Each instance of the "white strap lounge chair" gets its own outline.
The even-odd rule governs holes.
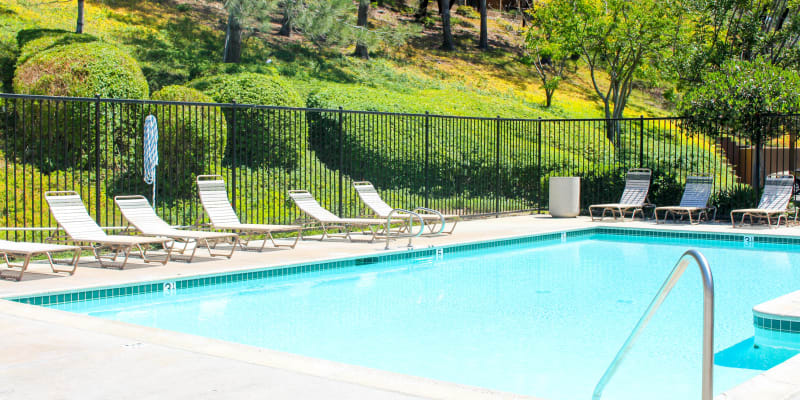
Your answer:
[[[211,222],[211,227],[218,230],[233,231],[239,234],[243,247],[248,249],[249,242],[261,235],[262,244],[258,251],[263,251],[268,237],[274,247],[285,247],[294,248],[302,235],[302,225],[245,224],[241,223],[228,198],[224,179],[219,175],[199,175],[196,179],[200,199],[206,214]],[[291,232],[296,230],[298,234],[292,244],[279,244],[275,242],[272,232]]]
[[[9,269],[0,271],[0,278],[9,279],[21,280],[33,256],[43,255],[47,257],[50,267],[53,272],[65,272],[72,276],[77,267],[81,252],[81,248],[77,246],[23,242],[16,242],[4,240],[0,240],[0,254],[3,255],[5,262]],[[68,260],[61,260],[53,259],[52,253],[73,252],[72,258]],[[22,263],[12,263],[9,257],[22,259]],[[58,265],[68,265],[72,268],[60,268],[55,266]],[[15,270],[16,267],[19,271]]]
[[[149,237],[118,235],[109,235],[104,232],[89,215],[78,194],[73,191],[49,191],[44,194],[52,215],[60,227],[64,229],[71,242],[82,244],[88,244],[87,248],[91,249],[96,259],[102,267],[114,267],[123,269],[127,263],[131,250],[135,247],[145,263],[158,262],[165,264],[170,260],[172,246],[167,244],[172,240],[164,237]],[[142,246],[154,245],[159,243],[166,251],[166,255],[157,259],[148,257],[146,251]],[[105,248],[111,250],[113,255],[102,255],[98,252]],[[124,259],[120,262],[116,261],[120,254],[124,255]]]
[[[734,214],[741,214],[740,226],[742,226],[746,217],[748,217],[751,224],[753,223],[753,218],[765,218],[769,227],[772,228],[779,226],[782,218],[786,221],[788,213],[788,204],[791,199],[793,190],[794,178],[792,175],[772,175],[766,178],[763,193],[757,208],[732,210],[730,215],[733,227],[737,227],[735,221]],[[776,226],[771,225],[772,217],[777,217]]]
[[[230,259],[238,244],[238,236],[232,233],[174,229],[156,214],[145,197],[138,195],[132,196],[116,196],[114,200],[126,220],[145,236],[155,236],[166,237],[183,243],[183,248],[174,248],[172,252],[178,252],[186,262],[192,262],[199,247],[206,247],[210,256],[223,256]],[[233,246],[230,251],[222,253],[212,251],[219,242],[232,242]],[[193,244],[191,253],[187,258],[186,254],[190,243]],[[177,258],[174,253],[172,258]]]
[[[304,229],[318,224],[323,230],[321,241],[326,237],[343,237],[352,241],[353,239],[350,234],[353,227],[366,227],[371,231],[372,235],[369,241],[371,242],[376,239],[378,232],[377,226],[386,229],[387,219],[353,218],[340,218],[321,206],[315,199],[311,193],[305,190],[290,190],[289,195],[301,211],[313,219],[314,223],[304,223]],[[345,229],[345,235],[333,235],[328,232],[329,229]]]
[[[386,219],[391,215],[396,216],[406,216],[409,211],[392,207],[385,203],[371,183],[367,181],[361,181],[352,183],[362,201],[379,217]],[[433,209],[422,207],[417,207],[412,211],[423,219],[430,232],[435,234],[442,233],[451,234],[460,218],[458,215],[445,215]],[[452,225],[449,231],[444,232],[446,221],[451,221]]]
[[[654,212],[657,224],[659,223],[658,214],[660,211],[664,211],[664,218],[659,222],[665,222],[670,215],[674,219],[679,216],[682,218],[687,215],[690,223],[691,224],[699,223],[702,219],[709,220],[708,215],[708,211],[713,211],[713,216],[711,220],[716,220],[716,207],[707,205],[713,186],[713,177],[709,175],[697,175],[686,178],[686,185],[679,206],[671,206],[655,207]],[[694,214],[697,218],[693,219]]]
[[[648,206],[647,201],[647,197],[649,189],[651,176],[651,170],[638,168],[629,170],[626,176],[626,184],[622,195],[619,202],[615,203],[591,205],[589,209],[590,216],[593,221],[597,220],[594,213],[597,209],[602,210],[599,220],[603,219],[609,210],[614,219],[621,218],[624,223],[626,213],[631,213],[631,219],[635,218],[637,211],[644,219],[644,207]]]

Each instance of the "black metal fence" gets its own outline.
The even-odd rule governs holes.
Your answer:
[[[124,224],[112,201],[115,195],[140,194],[150,197],[151,188],[143,182],[143,128],[145,117],[152,114],[158,119],[160,163],[157,174],[157,211],[166,221],[178,225],[191,225],[202,215],[194,181],[198,174],[219,174],[225,178],[232,201],[243,221],[254,223],[290,223],[300,215],[285,193],[291,189],[308,189],[324,206],[344,217],[360,216],[366,212],[353,188],[353,181],[370,180],[388,203],[398,207],[424,206],[468,216],[547,210],[549,176],[582,176],[582,206],[616,200],[624,183],[624,170],[642,166],[655,171],[651,200],[657,204],[678,202],[686,176],[698,172],[714,174],[718,201],[755,201],[756,192],[738,184],[747,180],[750,141],[720,125],[712,131],[692,132],[681,118],[583,119],[516,119],[289,108],[234,104],[182,103],[92,98],[71,98],[0,94],[0,230],[0,238],[39,240],[48,233],[27,228],[55,226],[42,196],[46,190],[73,190],[81,194],[90,213],[105,227]],[[780,136],[767,144],[761,173],[795,169],[798,116],[771,116]]]

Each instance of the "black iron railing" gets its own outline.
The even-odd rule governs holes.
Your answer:
[[[656,203],[678,202],[686,175],[699,172],[715,175],[715,188],[733,196],[755,196],[736,185],[749,179],[745,166],[750,142],[720,124],[712,131],[691,131],[682,118],[576,119],[539,119],[489,118],[321,109],[309,109],[237,104],[184,103],[92,98],[72,98],[0,94],[0,228],[0,238],[40,239],[49,233],[27,228],[55,226],[42,196],[45,190],[76,190],[102,226],[118,226],[124,224],[113,204],[114,195],[139,194],[150,196],[151,189],[143,181],[143,123],[149,114],[158,120],[160,165],[157,174],[157,210],[170,224],[189,225],[202,216],[193,178],[200,174],[221,174],[226,180],[231,198],[242,220],[253,223],[290,223],[300,215],[285,193],[291,189],[308,189],[331,211],[349,217],[365,213],[351,182],[369,179],[391,205],[406,208],[424,206],[466,216],[489,215],[547,210],[548,176],[582,176],[582,206],[616,200],[624,183],[624,170],[640,166],[655,170],[651,200]],[[762,175],[775,170],[795,170],[795,142],[799,116],[769,116],[781,122],[773,125],[787,134],[766,144]]]

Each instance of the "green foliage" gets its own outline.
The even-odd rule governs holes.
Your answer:
[[[20,48],[24,47],[28,42],[47,37],[54,37],[58,38],[73,32],[61,29],[35,28],[31,29],[23,29],[17,32],[16,35],[17,46]]]
[[[32,56],[23,64],[17,67],[13,84],[15,93],[60,96],[91,97],[98,94],[102,97],[134,99],[142,99],[148,96],[147,83],[136,60],[110,44],[98,42],[76,43],[55,47]]]
[[[228,136],[236,134],[236,138],[229,137],[227,141],[226,164],[239,166],[258,167],[276,167],[291,170],[297,166],[300,150],[292,126],[293,121],[291,113],[279,110],[256,108],[236,109],[236,122],[234,127],[234,108],[225,108],[224,112],[228,125]],[[232,75],[215,75],[190,82],[189,86],[204,92],[217,102],[292,107],[300,107],[304,105],[302,100],[288,82],[279,77],[252,73],[241,73]]]
[[[776,124],[787,119],[754,118],[765,115],[797,112],[800,107],[800,78],[799,73],[772,65],[762,59],[754,61],[728,61],[719,70],[708,73],[703,80],[703,84],[693,89],[685,95],[679,107],[682,114],[690,117],[690,125],[698,129],[714,128],[720,125],[726,126],[759,144],[767,139],[779,136],[784,133],[782,127]],[[720,129],[708,129],[709,134],[719,134]]]
[[[527,11],[531,19],[530,27],[525,32],[525,46],[528,54],[524,61],[529,61],[525,64],[533,65],[545,91],[547,108],[551,105],[552,98],[560,83],[570,71],[569,67],[571,63],[573,54],[578,52],[577,18],[562,18],[561,14],[571,12],[568,3],[563,1],[553,1],[537,5]],[[555,25],[553,21],[561,22]]]
[[[18,50],[16,44],[11,35],[0,35],[0,90],[9,94],[12,90],[12,83]]]
[[[456,7],[455,14],[465,17],[473,19],[480,19],[480,13],[470,6],[462,5]]]
[[[211,168],[217,164],[216,154],[223,154],[227,137],[226,125],[220,110],[214,107],[201,108],[176,104],[167,104],[149,108],[149,112],[156,117],[158,124],[159,138],[158,142],[159,166],[157,170],[157,182],[170,182],[169,187],[162,189],[162,199],[191,198],[195,196],[193,186],[196,175],[211,172]],[[122,175],[117,178],[112,189],[113,194],[146,193],[146,189],[141,176],[143,155],[141,146],[137,145],[132,149],[134,154],[132,162],[136,165],[128,169],[128,173]],[[213,99],[197,90],[180,86],[167,86],[152,95],[153,100],[173,102],[212,103]]]
[[[717,207],[717,217],[721,219],[726,219],[730,218],[730,211],[736,209],[754,208],[759,200],[759,192],[749,185],[738,184],[728,189],[724,189],[713,194],[710,200],[710,204]]]

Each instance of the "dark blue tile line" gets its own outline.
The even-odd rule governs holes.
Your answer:
[[[800,245],[800,238],[774,237],[760,235],[672,231],[609,227],[594,227],[551,233],[538,234],[521,237],[452,245],[381,255],[374,255],[341,260],[333,260],[300,265],[293,265],[168,281],[151,282],[137,285],[24,297],[6,299],[22,303],[38,305],[52,305],[150,293],[164,291],[164,284],[174,284],[173,289],[183,289],[276,277],[391,261],[422,257],[433,257],[440,250],[447,254],[498,247],[558,240],[586,238],[596,234],[686,239],[698,239],[728,241],[743,241],[745,237],[750,237],[754,243],[770,243]]]
[[[762,329],[776,331],[791,333],[796,333],[800,334],[800,321],[790,321],[778,319],[762,318],[764,317],[754,316],[754,327]]]

